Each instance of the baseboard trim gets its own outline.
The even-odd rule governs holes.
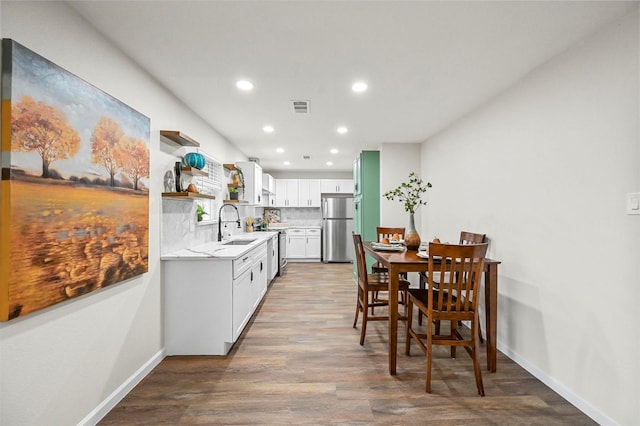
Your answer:
[[[77,424],[84,426],[85,425],[95,425],[107,414],[146,376],[165,358],[165,351],[163,348],[153,356],[113,392],[101,403]]]
[[[617,426],[619,424],[600,410],[555,379],[520,355],[504,345],[498,344],[498,349],[504,354],[560,395],[585,414],[600,425],[605,426]]]

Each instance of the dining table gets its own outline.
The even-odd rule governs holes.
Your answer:
[[[363,244],[365,252],[382,265],[387,267],[389,274],[389,293],[388,297],[389,309],[388,319],[389,371],[391,375],[396,375],[397,348],[398,300],[399,274],[405,272],[423,272],[428,273],[428,258],[419,256],[417,251],[404,248],[402,251],[392,251],[382,250],[376,247],[370,241]],[[497,352],[496,346],[498,287],[498,266],[501,262],[493,259],[485,258],[484,269],[485,311],[486,344],[487,356],[487,369],[495,373]],[[439,267],[438,259],[434,258],[434,266]]]

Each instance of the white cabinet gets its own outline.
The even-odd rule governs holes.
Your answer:
[[[262,205],[262,169],[260,165],[254,162],[248,162],[237,162],[236,166],[241,169],[244,177],[244,191],[242,199],[253,205]]]
[[[226,355],[240,335],[266,293],[267,285],[267,241],[265,241],[236,259],[228,259],[220,258],[171,260],[162,262],[163,275],[165,315],[165,346],[167,355]]]
[[[275,179],[269,174],[263,173],[262,184],[262,201],[261,205],[264,207],[275,207],[276,203],[275,194]]]
[[[276,179],[275,190],[275,207],[298,207],[298,179]]]
[[[353,194],[354,190],[354,184],[352,179],[321,179],[321,193],[346,193]]]
[[[321,203],[321,181],[312,179],[299,179],[298,182],[298,207],[320,207]]]
[[[301,259],[306,257],[306,230],[301,228],[291,228],[286,231],[287,235],[287,259]]]
[[[268,240],[267,245],[268,268],[267,277],[267,283],[271,282],[277,274],[278,270],[279,254],[278,235],[275,235]]]
[[[319,261],[321,257],[321,233],[320,228],[291,228],[287,230],[287,259],[298,261]]]
[[[321,259],[321,231],[318,227],[313,229],[306,229],[306,236],[307,239],[306,244],[306,257],[312,259]]]
[[[263,193],[274,194],[275,192],[275,180],[270,174],[264,173],[263,172],[262,179],[262,187]]]

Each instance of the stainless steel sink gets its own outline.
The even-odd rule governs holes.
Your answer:
[[[222,245],[246,245],[250,244],[256,240],[254,239],[250,240],[234,240],[226,242]]]

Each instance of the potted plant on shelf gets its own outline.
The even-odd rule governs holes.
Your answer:
[[[410,172],[408,182],[404,182],[398,187],[383,194],[386,199],[391,200],[397,199],[404,204],[405,211],[409,212],[410,216],[409,225],[408,229],[405,235],[405,242],[408,249],[413,250],[417,250],[420,245],[420,237],[415,227],[414,218],[415,212],[420,205],[425,205],[428,203],[420,197],[433,185],[429,182],[426,183],[413,172]]]
[[[234,186],[230,186],[228,187],[230,200],[238,200],[238,191],[236,187]]]

